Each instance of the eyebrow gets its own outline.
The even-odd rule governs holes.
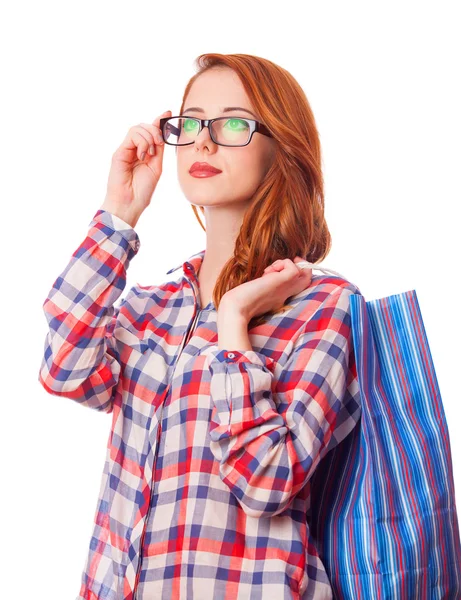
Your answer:
[[[242,111],[246,112],[250,114],[257,120],[257,116],[251,111],[242,107],[238,107],[234,106],[235,107],[224,107],[222,111],[224,114],[224,112],[237,111]],[[203,113],[205,112],[202,108],[198,107],[189,107],[189,108],[183,111],[183,113],[190,111],[200,112]]]

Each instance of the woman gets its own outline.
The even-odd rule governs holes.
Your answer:
[[[87,236],[51,290],[43,306],[50,327],[39,377],[44,389],[113,416],[90,546],[78,600],[223,599],[333,598],[328,578],[309,530],[310,480],[323,456],[350,433],[360,418],[359,392],[352,347],[348,298],[359,289],[339,276],[313,276],[300,263],[321,261],[329,252],[331,240],[325,219],[320,146],[313,115],[302,89],[288,72],[268,60],[248,55],[205,54],[196,59],[199,68],[186,87],[178,117],[168,110],[150,123],[133,126],[113,156],[105,200],[93,218]],[[197,205],[206,219],[206,249],[185,260],[179,277],[158,286],[133,286],[117,308],[113,307],[126,285],[126,269],[141,245],[134,228],[149,203],[162,172],[163,153],[167,144],[175,145],[180,186],[200,222]]]

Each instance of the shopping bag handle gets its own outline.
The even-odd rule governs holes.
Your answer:
[[[338,272],[334,270],[324,267],[322,267],[317,264],[308,262],[309,261],[304,261],[295,263],[295,264],[302,269],[310,268],[313,269],[319,270],[325,272],[323,273],[329,272],[344,279],[346,279],[345,277]]]

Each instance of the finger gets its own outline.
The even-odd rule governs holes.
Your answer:
[[[145,138],[136,128],[131,134],[131,138],[133,142],[137,148],[137,152],[136,153],[139,160],[143,160],[141,157],[143,153],[147,153],[148,148],[151,142]]]
[[[273,266],[269,266],[265,268],[263,272],[265,274],[273,272],[275,272],[275,270],[271,267]]]
[[[152,124],[158,128],[159,128],[160,124],[159,122],[161,118],[169,117],[173,115],[172,114],[171,110],[166,110],[168,111],[165,111],[161,114],[155,118]]]
[[[159,129],[150,124],[144,123],[138,126],[140,131],[145,137],[149,139],[149,149],[148,151],[151,156],[155,156],[155,146],[161,146],[165,143]]]
[[[151,139],[151,144],[156,144],[160,145],[164,143],[164,141],[160,129],[152,124],[146,123],[141,123],[140,126],[148,134]]]
[[[287,258],[280,261],[281,266],[276,268],[281,271],[283,270],[286,271],[287,277],[290,278],[294,276],[298,276],[300,274],[300,270],[295,264],[292,260]]]
[[[136,126],[132,126],[128,131],[122,143],[122,147],[129,150],[136,149],[140,140],[140,136],[142,136],[143,132],[146,133],[142,128]]]
[[[297,256],[296,256],[294,260],[294,263],[298,266],[305,266],[303,267],[310,266],[310,265],[309,261],[305,261],[307,260],[301,257]]]
[[[284,260],[279,259],[275,261],[269,266],[273,269],[278,272],[282,271],[286,266],[285,264],[285,260]]]
[[[301,257],[297,256],[296,256],[294,260],[294,263],[297,267],[300,272],[306,271],[310,273],[312,271],[312,267],[308,264],[310,263]]]
[[[302,265],[297,267],[300,273],[301,274],[305,273],[309,274],[310,277],[312,273],[312,268],[308,266],[302,266]]]
[[[152,124],[158,131],[161,136],[160,123],[160,119],[163,118],[171,117],[173,115],[172,114],[171,110],[168,110],[163,113],[154,119],[153,123]]]
[[[149,130],[145,123],[140,123],[139,125],[135,127],[135,131],[136,130],[142,135],[144,136],[149,143],[150,144],[154,143],[154,134],[155,134],[154,130]]]

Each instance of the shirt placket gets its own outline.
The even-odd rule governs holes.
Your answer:
[[[155,480],[156,466],[162,430],[162,418],[164,405],[171,390],[171,383],[174,378],[174,373],[182,352],[189,341],[192,335],[202,311],[202,307],[200,306],[199,293],[192,265],[187,262],[184,267],[192,277],[184,276],[189,283],[193,292],[194,300],[194,315],[186,333],[183,338],[181,345],[177,354],[171,377],[164,398],[160,407],[160,416],[158,420],[156,442],[151,485],[149,504],[146,516],[144,522],[140,545],[140,549],[136,576],[134,588],[133,600],[137,599],[137,591],[142,567],[144,540],[154,496],[155,492]]]

